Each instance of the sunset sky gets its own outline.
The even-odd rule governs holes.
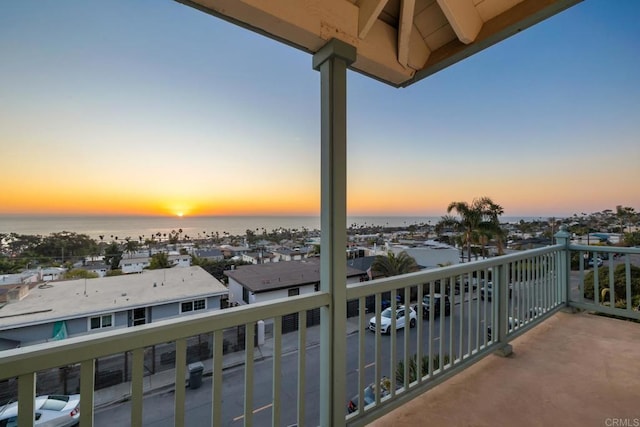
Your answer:
[[[311,68],[312,56],[172,1],[65,1],[7,0],[0,3],[0,214],[32,213],[53,214],[258,215],[269,214],[319,215],[320,202],[320,74]],[[640,0],[589,0],[408,88],[398,90],[351,71],[348,77],[348,209],[350,215],[443,215],[449,202],[488,195],[511,216],[564,216],[625,206],[640,208]]]

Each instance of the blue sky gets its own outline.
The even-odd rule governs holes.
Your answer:
[[[54,213],[317,214],[319,210],[319,74],[311,68],[311,56],[172,1],[43,2],[29,0],[0,3],[0,155],[4,160],[0,178],[7,188],[0,196],[0,213]],[[505,215],[559,215],[613,209],[619,204],[640,209],[640,30],[640,1],[587,1],[410,87],[398,90],[351,71],[348,81],[348,207],[351,215],[442,215],[449,202],[488,195],[505,208]]]

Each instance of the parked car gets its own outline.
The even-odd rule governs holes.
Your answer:
[[[477,288],[478,284],[478,279],[476,278],[472,278],[472,280],[471,284],[470,284],[468,279],[464,279],[461,284],[460,278],[459,280],[458,278],[455,285],[454,292],[458,296],[463,288],[465,293],[469,293],[472,289],[474,292]],[[484,283],[484,280],[481,279],[480,284]]]
[[[387,299],[383,299],[381,302],[381,307],[383,310],[391,306],[391,301]],[[401,295],[396,295],[396,305],[400,305],[404,303]]]
[[[396,320],[396,329],[404,328],[406,321],[406,311],[409,311],[409,327],[415,327],[417,315],[415,311],[410,307],[400,306],[396,308],[395,316]],[[390,333],[392,318],[392,308],[388,307],[381,312],[380,325],[380,331],[384,334]],[[376,320],[375,316],[370,319],[369,325],[369,329],[373,331],[377,331]]]
[[[80,394],[72,395],[48,395],[35,397],[35,419],[34,426],[58,427],[77,426],[79,421]],[[12,402],[0,408],[0,427],[4,427],[17,426],[18,402]]]
[[[375,402],[376,396],[376,388],[374,383],[372,383],[364,389],[364,395],[363,395],[365,406]],[[389,380],[385,377],[383,377],[380,382],[381,399],[386,396],[390,394],[389,387]],[[348,413],[352,413],[356,411],[358,407],[359,396],[357,393],[347,404],[347,409]]]
[[[509,317],[509,325],[508,329],[510,330],[516,326],[520,326],[524,323],[523,322],[518,320],[518,319],[511,317]],[[488,341],[492,341],[492,329],[490,324],[487,328],[487,335]]]
[[[603,266],[603,259],[599,257],[597,257],[594,261],[594,258],[589,259],[588,263],[589,267],[593,267],[595,263],[599,267]]]
[[[433,306],[434,310],[434,317],[440,316],[440,312],[442,303],[442,299],[444,298],[445,316],[449,316],[451,311],[451,304],[448,295],[444,295],[437,293],[433,295],[433,301],[431,301],[430,295],[424,295],[422,303],[422,312],[424,318],[428,318],[431,307]]]

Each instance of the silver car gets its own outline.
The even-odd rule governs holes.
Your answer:
[[[60,427],[76,426],[79,422],[79,416],[80,394],[72,395],[48,395],[35,397],[35,426]],[[0,427],[12,427],[17,426],[18,402],[13,402],[0,407]]]

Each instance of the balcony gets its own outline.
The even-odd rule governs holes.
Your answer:
[[[484,359],[448,381],[371,423],[372,427],[423,425],[425,418],[433,426],[496,426],[500,425],[539,426],[557,425],[586,426],[612,426],[625,420],[638,420],[637,402],[640,397],[640,387],[637,379],[640,374],[637,358],[640,347],[640,328],[638,324],[584,313],[572,314],[560,311],[527,333],[513,340],[514,356],[507,358],[492,356]]]
[[[635,357],[640,346],[639,324],[582,313],[568,314],[570,308],[640,320],[640,313],[632,304],[631,268],[640,258],[640,249],[569,245],[567,232],[559,232],[557,245],[481,261],[345,286],[344,311],[331,310],[333,297],[328,291],[289,298],[156,323],[6,351],[0,361],[0,379],[5,389],[15,387],[20,406],[19,425],[33,425],[34,397],[47,391],[39,380],[54,370],[75,369],[81,398],[80,425],[109,425],[115,420],[137,426],[150,423],[160,408],[165,414],[164,425],[375,425],[418,424],[428,416],[436,424],[468,424],[493,425],[510,417],[521,422],[523,416],[535,424],[555,423],[564,412],[572,415],[571,423],[604,423],[606,419],[634,418],[640,389],[636,384],[639,372]],[[615,252],[624,254],[615,261],[612,255],[601,267],[618,265],[626,272],[624,285],[613,287],[613,281],[596,277],[591,295],[585,287],[588,265],[584,256]],[[394,308],[397,295],[418,312],[412,327],[395,329],[401,319],[391,316],[388,336],[380,329],[382,301],[388,298]],[[195,337],[211,341],[211,351],[199,356],[206,374],[201,388],[189,383],[190,343]],[[97,375],[110,357],[123,356],[128,372],[123,383],[97,388]],[[226,352],[224,342],[225,331],[241,326],[244,331],[244,351]],[[169,369],[158,370],[150,359],[160,347],[171,354]],[[446,310],[444,298],[440,298],[440,309],[421,305],[427,294],[432,302],[436,293],[451,295],[451,310]],[[298,320],[298,332],[282,333],[283,319],[294,314]],[[307,313],[320,310],[321,325],[307,327]],[[332,365],[329,381],[322,380],[325,365]],[[376,389],[366,401],[364,392],[372,383]],[[577,269],[570,270],[572,254],[577,254]],[[270,333],[262,340],[263,321]],[[356,313],[350,318],[333,313]],[[346,410],[350,399],[352,414]]]

